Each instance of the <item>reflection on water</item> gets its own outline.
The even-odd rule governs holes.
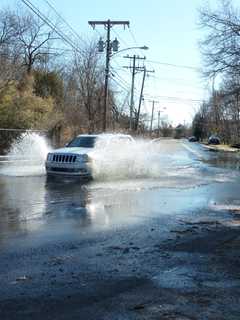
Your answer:
[[[184,208],[186,209],[202,205],[202,201],[205,201],[204,196],[198,193],[198,197],[193,197],[189,200],[189,191],[182,190],[180,194],[178,189],[167,189],[151,188],[151,181],[143,180],[137,182],[145,188],[139,188],[136,181],[128,182],[128,186],[120,183],[107,183],[104,188],[102,184],[91,183],[89,184],[82,184],[79,182],[47,181],[45,177],[19,177],[15,178],[9,177],[0,177],[0,208],[1,212],[0,221],[0,238],[1,246],[17,245],[23,240],[31,245],[35,242],[36,244],[57,239],[59,241],[65,237],[78,237],[88,233],[111,228],[117,228],[127,224],[138,223],[150,218],[164,214],[178,213]],[[196,192],[194,188],[191,192]]]
[[[4,235],[13,232],[18,232],[25,233],[31,231],[39,227],[43,223],[42,216],[45,209],[45,202],[41,200],[45,195],[45,189],[41,182],[41,178],[36,177],[33,179],[29,179],[27,182],[25,178],[20,178],[16,179],[12,178],[6,179],[1,179],[0,190],[0,208],[1,216],[0,223],[1,237],[4,237]],[[34,222],[38,219],[38,223]]]
[[[202,161],[213,166],[231,169],[239,170],[240,168],[240,159],[238,154],[229,152],[216,152],[214,155],[211,151],[211,157],[208,158],[210,159],[204,160]]]

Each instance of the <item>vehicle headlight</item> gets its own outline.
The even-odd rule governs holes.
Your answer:
[[[81,154],[83,155],[78,155],[77,158],[77,162],[88,162],[89,160],[89,158],[87,154]]]
[[[51,161],[52,159],[52,155],[53,154],[49,153],[47,155],[47,161]]]

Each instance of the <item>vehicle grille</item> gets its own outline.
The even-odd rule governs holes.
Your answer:
[[[58,172],[73,173],[87,173],[87,170],[86,169],[74,168],[65,168],[53,167],[48,168],[52,171]]]
[[[75,163],[76,161],[77,156],[75,155],[58,154],[53,154],[52,157],[52,162],[61,163]]]

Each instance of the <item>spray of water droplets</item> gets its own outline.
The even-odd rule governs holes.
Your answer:
[[[101,139],[100,143],[98,143],[91,154],[92,162],[92,170],[94,179],[99,180],[115,180],[124,179],[147,178],[157,178],[163,175],[166,170],[163,165],[164,157],[160,151],[160,145],[151,143],[149,140],[125,141],[121,139],[108,143],[105,139]],[[165,164],[170,160],[166,160]]]
[[[0,162],[1,165],[0,170],[0,174],[4,175],[13,176],[22,176],[37,175],[41,175],[45,174],[44,163],[47,154],[50,149],[49,145],[44,137],[38,134],[34,133],[23,133],[11,146],[9,151],[4,161]]]

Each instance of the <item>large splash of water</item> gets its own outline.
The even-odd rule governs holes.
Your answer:
[[[160,178],[167,170],[166,166],[171,165],[171,161],[168,156],[165,157],[161,151],[161,145],[157,143],[152,143],[148,140],[125,141],[120,137],[119,139],[115,139],[111,142],[107,141],[107,139],[101,139],[99,144],[98,142],[91,155],[92,161],[92,170],[94,179],[99,180],[115,180],[124,179],[147,178]]]
[[[50,148],[47,142],[46,138],[36,133],[23,133],[12,145],[5,159],[2,163],[3,164],[0,169],[0,173],[4,175],[17,176],[40,175],[45,174],[44,163],[47,154]]]
[[[118,183],[119,188],[136,188],[138,183],[139,188],[145,187],[148,178],[148,187],[165,186],[184,185],[193,185],[218,179],[217,182],[222,182],[222,172],[211,174],[212,171],[207,172],[202,170],[207,169],[198,162],[193,162],[188,153],[180,144],[172,140],[166,142],[160,141],[154,142],[144,139],[138,139],[134,141],[127,141],[121,138],[109,141],[106,134],[106,139],[100,139],[96,146],[92,150],[90,156],[92,160],[92,174],[94,179],[99,187],[106,186],[114,180],[114,186]],[[45,175],[45,171],[44,164],[47,154],[51,149],[47,142],[46,138],[36,133],[24,133],[12,145],[6,159],[6,163],[0,160],[0,175],[15,176],[34,176]],[[224,173],[224,182],[226,179],[226,174]]]

